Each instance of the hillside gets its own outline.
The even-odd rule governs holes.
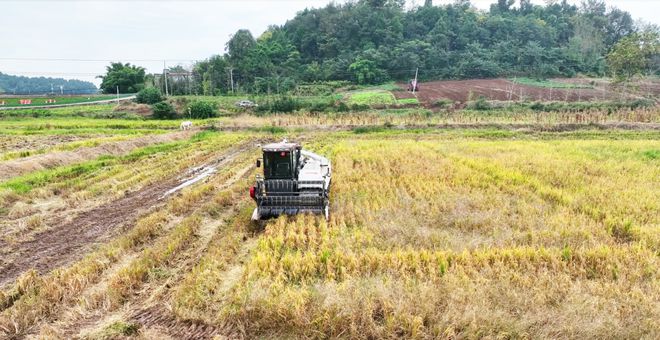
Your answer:
[[[19,95],[28,94],[48,94],[52,92],[59,94],[89,94],[98,92],[96,86],[90,82],[73,79],[69,80],[60,78],[56,78],[15,76],[6,74],[0,72],[0,94],[15,94]]]
[[[193,92],[206,94],[227,92],[232,90],[228,75],[232,73],[235,87],[245,92],[278,93],[288,91],[302,82],[345,80],[360,84],[409,80],[419,67],[421,80],[489,78],[523,76],[538,78],[574,76],[578,74],[606,75],[606,55],[621,39],[645,28],[636,26],[629,13],[615,8],[609,8],[601,0],[588,0],[577,6],[565,1],[553,1],[544,6],[532,4],[529,0],[515,1],[500,0],[493,3],[488,11],[477,9],[468,1],[457,1],[451,4],[434,5],[432,1],[425,1],[423,5],[409,8],[403,0],[361,0],[342,4],[332,3],[323,8],[303,10],[281,26],[274,25],[256,39],[249,30],[238,30],[226,45],[226,53],[194,64]],[[658,69],[652,61],[648,66],[647,73]],[[180,88],[189,91],[187,79]]]

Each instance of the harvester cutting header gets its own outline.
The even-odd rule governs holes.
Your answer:
[[[329,216],[329,189],[331,181],[331,168],[330,161],[324,157],[302,149],[299,143],[291,143],[285,140],[279,143],[266,144],[262,147],[263,157],[263,177],[258,174],[255,186],[250,188],[250,196],[256,201],[257,207],[253,212],[252,219],[257,220],[278,216],[283,214],[292,215],[303,213],[323,214],[327,220]],[[261,160],[257,160],[257,167],[261,167]]]

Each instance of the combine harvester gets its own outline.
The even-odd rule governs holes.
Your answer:
[[[282,215],[294,215],[300,213],[307,213],[322,214],[329,220],[329,189],[331,181],[331,165],[327,158],[302,149],[299,143],[290,143],[285,140],[279,143],[272,143],[263,146],[263,177],[258,174],[256,185],[250,188],[250,196],[256,201],[257,207],[252,214],[252,220],[259,220]],[[261,167],[261,160],[257,160],[256,166]]]

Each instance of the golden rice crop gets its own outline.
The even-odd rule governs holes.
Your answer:
[[[338,336],[388,338],[408,337],[417,338],[469,336],[520,337],[651,337],[659,333],[657,302],[660,298],[657,251],[658,207],[660,168],[655,160],[645,157],[644,151],[657,148],[656,140],[448,141],[442,139],[418,141],[403,137],[384,140],[376,137],[342,140],[330,144],[328,153],[333,158],[332,218],[329,224],[314,216],[283,217],[268,223],[238,281],[228,289],[204,293],[216,306],[203,305],[196,311],[207,319],[229,320],[248,335],[265,334],[293,335],[320,338]]]

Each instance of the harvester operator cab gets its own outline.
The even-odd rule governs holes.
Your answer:
[[[262,147],[263,155],[263,171],[265,180],[278,179],[284,180],[285,179],[292,180],[297,179],[300,166],[300,154],[301,146],[296,143],[281,142],[283,143],[274,143],[268,144]],[[257,164],[259,167],[260,163],[258,160]]]

